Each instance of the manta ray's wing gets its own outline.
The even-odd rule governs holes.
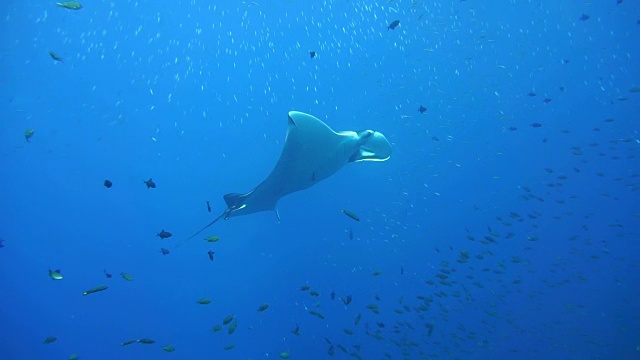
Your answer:
[[[225,219],[234,216],[244,215],[262,211],[275,210],[279,200],[288,194],[308,188],[332,175],[349,162],[366,161],[384,161],[390,157],[391,146],[385,137],[380,133],[368,130],[358,132],[348,131],[337,133],[320,120],[312,116],[301,112],[291,111],[288,115],[288,127],[283,150],[277,163],[269,176],[253,190],[245,194],[233,193],[224,196],[227,207],[224,214]]]

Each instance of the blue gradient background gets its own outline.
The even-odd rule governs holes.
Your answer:
[[[0,249],[0,359],[65,359],[75,352],[83,359],[267,359],[289,350],[292,359],[326,359],[332,342],[336,359],[543,359],[632,359],[640,357],[639,267],[640,189],[638,118],[640,93],[629,91],[640,86],[640,11],[637,2],[589,1],[289,1],[227,2],[87,1],[79,12],[56,7],[54,2],[8,1],[1,4],[0,93],[0,235],[6,247]],[[175,245],[224,211],[223,194],[249,191],[269,173],[282,149],[289,109],[312,113],[336,130],[376,129],[393,143],[393,156],[388,162],[352,164],[311,189],[285,197],[279,205],[280,223],[273,213],[262,213],[217,223],[202,235],[220,235],[221,241],[208,245],[200,236],[175,249]],[[235,334],[210,329],[231,313],[239,320]],[[120,346],[121,341],[153,337],[155,344]],[[101,284],[109,290],[84,297],[81,292]],[[63,281],[51,281],[46,270],[60,268]],[[306,283],[321,294],[316,299],[298,288]],[[350,209],[363,219],[355,223],[339,210]],[[175,235],[163,241],[154,235],[164,228]],[[147,190],[141,180],[152,177],[159,187]],[[50,49],[65,59],[57,64],[46,54]],[[22,135],[30,127],[36,131],[29,144]],[[346,307],[338,298],[351,294],[354,301]],[[308,309],[323,312],[324,321],[308,314]],[[213,299],[209,306],[194,303],[204,296]],[[393,32],[385,27],[397,18],[401,23]],[[449,270],[448,285],[435,276]],[[175,345],[175,353],[163,353],[161,346]],[[132,283],[120,278],[120,271],[133,275]],[[50,345],[41,343],[50,335],[59,339]],[[255,311],[263,302],[271,305],[265,312]],[[101,185],[106,178],[114,182],[110,190]],[[211,248],[217,253],[212,263],[206,255]],[[365,307],[377,303],[379,316]],[[160,247],[174,249],[162,257]],[[298,324],[300,336],[290,333]]]

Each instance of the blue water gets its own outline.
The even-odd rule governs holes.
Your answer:
[[[0,226],[0,359],[68,359],[73,353],[84,359],[278,359],[284,351],[293,359],[640,359],[640,267],[640,182],[638,110],[640,106],[640,8],[635,1],[371,1],[85,1],[81,10],[67,10],[50,1],[9,1],[1,5],[0,92]],[[311,113],[336,130],[373,129],[384,133],[394,147],[390,161],[348,164],[333,176],[311,188],[285,197],[279,204],[280,222],[272,211],[220,221],[192,240],[176,246],[225,210],[223,194],[249,191],[268,175],[282,151],[289,110]],[[211,330],[230,314],[237,320],[236,332]],[[108,290],[84,296],[83,292],[103,284]],[[49,270],[61,269],[62,281],[49,278]],[[121,343],[144,338],[155,339],[155,344]],[[340,210],[351,210],[362,219],[356,223]],[[163,229],[174,235],[164,240],[155,235]],[[154,179],[156,189],[147,189],[142,180]],[[208,244],[203,238],[216,235],[221,241]],[[64,60],[56,63],[47,52],[53,51]],[[401,24],[391,31],[386,28],[396,18]],[[212,300],[207,306],[195,303],[206,296]],[[35,131],[29,142],[24,139],[28,129]]]

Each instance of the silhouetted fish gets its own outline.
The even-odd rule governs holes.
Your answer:
[[[313,58],[317,56],[317,53],[314,51],[310,51],[309,54],[310,54],[310,58]]]
[[[161,248],[160,251],[163,255],[167,255],[171,252],[169,250],[165,248]]]
[[[422,105],[418,108],[418,111],[422,114],[424,114],[427,110],[427,108]]]
[[[211,261],[213,261],[215,252],[211,250],[208,251],[208,256]]]
[[[154,181],[153,182],[152,178],[151,178],[147,180],[143,180],[143,181],[147,187],[148,188],[156,188],[156,185]]]
[[[582,16],[578,19],[581,21],[585,21],[589,19],[590,17],[590,15],[586,14],[582,14]]]
[[[161,238],[162,239],[168,238],[172,236],[172,233],[169,232],[162,229],[161,232],[157,233],[157,236]]]
[[[393,30],[399,25],[400,21],[401,20],[395,20],[389,24],[387,28],[389,31],[389,29]]]
[[[208,212],[211,212],[211,207],[209,202],[207,199],[206,203]]]
[[[109,180],[105,180],[104,182],[104,186],[108,188],[111,188],[112,186],[112,182]]]
[[[530,126],[536,128],[538,128],[542,126],[542,124],[541,123],[533,122],[535,123],[531,123]]]

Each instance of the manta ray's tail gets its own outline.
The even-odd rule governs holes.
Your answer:
[[[205,226],[189,237],[181,241],[177,244],[175,245],[174,249],[175,249],[187,242],[189,240],[193,238],[198,235],[211,226],[221,219],[225,218],[227,211],[225,210],[221,215],[216,218],[211,222]]]

